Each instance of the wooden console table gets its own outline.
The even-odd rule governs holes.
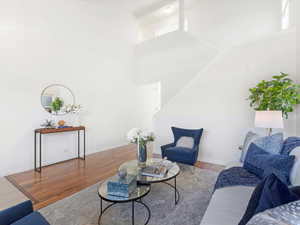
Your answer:
[[[86,148],[86,130],[84,126],[80,126],[78,127],[58,128],[44,128],[36,129],[34,132],[34,167],[35,171],[40,172],[42,171],[42,135],[48,134],[59,133],[68,132],[72,132],[77,131],[78,133],[78,154],[77,158],[80,159],[85,160]],[[84,148],[83,157],[80,156],[80,137],[81,131],[83,131],[84,143]],[[39,133],[39,168],[37,168],[37,136]]]

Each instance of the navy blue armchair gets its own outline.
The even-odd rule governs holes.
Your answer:
[[[3,225],[50,225],[44,218],[40,213],[33,211],[33,207],[31,201],[26,201],[10,208],[0,211],[0,224]]]
[[[167,157],[170,161],[186,164],[190,165],[194,165],[197,161],[199,149],[200,140],[203,133],[203,129],[185,129],[173,127],[171,127],[174,137],[174,142],[163,146],[161,146],[161,150],[162,156],[163,158]],[[191,147],[190,148],[186,147],[178,146],[177,144],[181,137],[189,137],[193,139],[193,143]]]

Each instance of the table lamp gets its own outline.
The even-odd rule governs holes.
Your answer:
[[[282,113],[281,111],[256,111],[255,120],[255,126],[260,128],[264,128],[268,129],[268,133],[269,137],[272,133],[272,130],[275,128],[284,128]]]

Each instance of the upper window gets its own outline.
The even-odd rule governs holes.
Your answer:
[[[166,1],[162,2],[157,5],[148,7],[136,12],[136,17],[138,21],[139,31],[139,42],[141,42],[158,37],[171,32],[178,30],[187,30],[187,22],[184,16],[184,9],[182,0],[173,0],[171,1]]]
[[[290,27],[291,8],[291,0],[282,0],[282,23],[281,25],[283,30],[288,29]]]

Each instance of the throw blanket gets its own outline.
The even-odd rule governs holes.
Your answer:
[[[228,169],[222,171],[218,177],[217,181],[215,185],[215,190],[226,187],[243,185],[241,186],[256,186],[262,180],[255,175],[249,172],[245,169],[242,167],[233,167]]]
[[[300,138],[298,137],[290,137],[288,138],[284,141],[282,150],[281,154],[285,155],[289,155],[291,151],[300,146]]]

